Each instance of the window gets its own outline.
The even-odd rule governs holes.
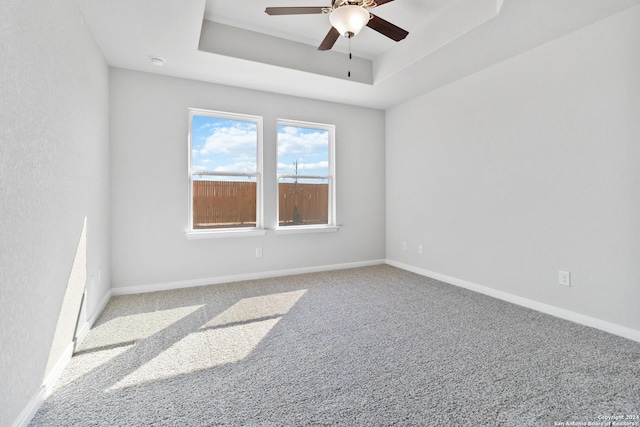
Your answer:
[[[189,232],[230,230],[241,231],[262,229],[261,189],[262,147],[262,118],[253,116],[194,109],[189,109],[189,190],[190,198],[189,221]]]
[[[329,125],[283,120],[277,122],[277,163],[278,185],[278,229],[291,228],[305,228],[335,226],[334,134],[334,125]]]

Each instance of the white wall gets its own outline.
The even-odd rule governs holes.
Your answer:
[[[387,258],[415,268],[453,277],[640,331],[640,88],[640,7],[635,7],[442,88],[392,108],[386,113],[387,229]],[[571,271],[572,287],[558,286],[558,270]],[[424,244],[424,254],[417,254],[417,244]],[[408,251],[402,251],[402,241],[408,241]]]
[[[114,288],[162,284],[258,273],[380,260],[385,258],[384,151],[384,111],[367,109],[117,69],[110,69],[111,157],[112,281]],[[274,225],[276,221],[275,143],[277,118],[336,124],[337,221],[342,227],[338,232],[296,235],[276,235],[270,230],[266,236],[199,240],[186,240],[188,200],[187,149],[187,107],[200,108],[262,116],[264,123],[265,224]],[[263,258],[255,258],[256,247],[263,247]]]
[[[46,2],[31,0],[3,0],[0,6],[0,170],[0,426],[11,425],[39,392],[44,379],[71,342],[85,284],[102,267],[102,284],[96,280],[87,289],[86,316],[93,315],[109,288],[108,217],[108,76],[107,67],[73,0]],[[86,240],[82,234],[86,217]],[[66,295],[76,295],[63,304]]]

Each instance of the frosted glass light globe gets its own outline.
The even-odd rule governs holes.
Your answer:
[[[355,5],[345,5],[347,6],[342,6],[332,11],[329,17],[331,25],[342,35],[352,37],[358,34],[363,27],[367,24],[370,18],[370,14],[364,7]]]

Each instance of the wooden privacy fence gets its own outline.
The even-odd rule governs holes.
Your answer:
[[[241,181],[193,181],[193,225],[195,229],[204,228],[237,227],[256,226],[256,183]],[[326,224],[328,220],[328,184],[309,184],[279,183],[279,225]]]
[[[203,181],[193,181],[193,228],[231,227],[256,226],[256,182]]]
[[[279,225],[327,224],[328,220],[328,184],[311,184],[279,183]]]

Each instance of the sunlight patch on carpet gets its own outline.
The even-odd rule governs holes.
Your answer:
[[[85,353],[91,351],[91,349],[99,349],[105,347],[114,347],[122,344],[126,344],[148,338],[167,328],[171,325],[190,315],[204,306],[202,305],[193,305],[195,306],[178,307],[178,308],[120,316],[114,318],[92,329],[90,334],[83,342],[78,351]]]
[[[177,377],[231,363],[236,363],[246,358],[295,304],[307,290],[297,291],[246,298],[241,300],[168,348],[108,389],[111,391],[169,378]]]
[[[56,384],[54,391],[66,387],[98,368],[108,363],[125,352],[131,349],[135,344],[124,345],[97,351],[88,352],[74,356],[67,367],[65,373]]]
[[[297,291],[287,292],[244,298],[239,301],[229,308],[206,323],[202,328],[208,328],[240,323],[258,319],[262,319],[287,314],[296,303],[306,292],[306,290],[299,290]]]

